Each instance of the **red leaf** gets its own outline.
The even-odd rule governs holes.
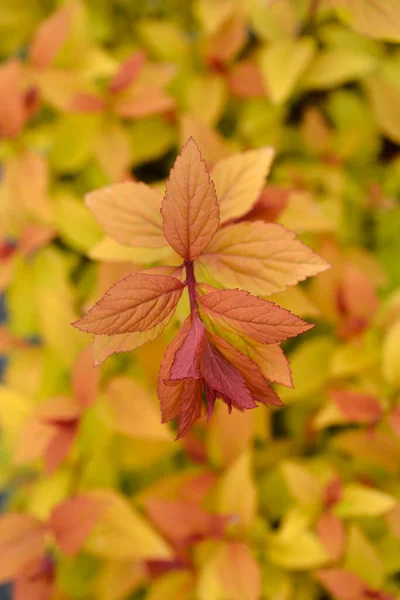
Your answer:
[[[260,220],[268,222],[272,222],[276,220],[286,207],[292,191],[291,189],[281,187],[277,185],[266,185],[262,191],[256,203],[250,211],[239,220],[244,221],[256,221]]]
[[[271,302],[252,295],[242,290],[224,290],[199,297],[198,299],[202,312],[213,321],[224,326],[229,330],[263,344],[275,344],[311,329],[313,325],[307,323],[287,310],[280,307]]]
[[[185,260],[191,261],[198,257],[207,247],[219,227],[219,211],[215,188],[199,149],[193,138],[189,138],[177,159],[168,179],[165,196],[162,205],[161,211],[165,236],[172,248]]]
[[[282,406],[283,404],[273,389],[268,383],[255,362],[254,362],[247,356],[243,354],[223,339],[209,333],[209,336],[213,343],[229,363],[235,366],[241,373],[250,392],[255,400],[268,405]]]
[[[377,398],[369,394],[361,393],[346,389],[330,390],[329,395],[336,404],[341,412],[346,418],[349,421],[370,424],[376,424],[380,419],[382,415],[382,408]]]
[[[202,384],[201,380],[196,380],[191,379],[183,381],[183,389],[181,395],[181,400],[179,410],[179,422],[177,438],[178,439],[184,436],[190,429],[196,420],[200,418],[202,406]]]
[[[227,404],[230,411],[233,406],[240,410],[255,408],[257,405],[246,385],[244,378],[237,368],[227,361],[217,349],[207,340],[204,345],[200,361],[202,375],[206,384],[206,391],[207,395],[214,393],[208,399],[208,415],[211,416],[214,403],[216,396],[222,398]]]
[[[56,432],[45,449],[44,456],[48,475],[49,474],[53,473],[59,466],[67,456],[76,437],[78,430],[78,422],[70,422],[72,423],[59,424]]]
[[[170,372],[170,380],[176,380],[188,378],[199,379],[201,376],[198,368],[199,354],[203,346],[206,330],[199,318],[195,315],[192,319],[190,328],[180,347],[176,352]]]
[[[109,502],[104,499],[96,498],[84,494],[67,500],[55,507],[52,512],[49,523],[50,526],[62,551],[66,554],[72,556],[78,553],[98,521],[109,506]]]
[[[177,278],[161,275],[152,275],[138,272],[130,275],[112,286],[93,308],[81,319],[72,324],[80,330],[92,333],[109,335],[150,330],[163,320],[175,309],[183,290],[184,286]]]
[[[147,56],[143,50],[139,50],[130,55],[120,66],[117,72],[111,80],[109,84],[109,89],[112,93],[116,93],[120,92],[131,85],[139,75],[144,65]]]

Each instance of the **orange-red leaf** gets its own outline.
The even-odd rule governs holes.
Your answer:
[[[117,183],[90,193],[86,197],[86,204],[107,233],[120,243],[136,247],[152,248],[166,246],[166,241],[163,233],[160,209],[162,199],[158,191],[143,183],[130,181],[121,183]]]
[[[165,236],[172,248],[185,260],[191,261],[198,257],[207,248],[219,226],[219,210],[214,186],[200,151],[194,140],[190,138],[183,148],[175,163],[166,186],[166,193],[162,205],[161,211]]]
[[[33,65],[39,68],[45,68],[50,65],[65,41],[69,32],[72,18],[70,7],[67,3],[41,23],[35,34],[31,44],[29,55],[30,61]]]
[[[26,564],[19,573],[13,584],[13,600],[51,600],[54,592],[54,565],[49,557],[44,556]]]
[[[256,202],[263,188],[266,176],[271,166],[274,155],[274,151],[270,146],[257,149],[253,149],[224,158],[215,165],[211,172],[211,177],[215,185],[221,216],[221,222],[238,218],[248,212]]]
[[[325,569],[317,571],[316,576],[323,586],[338,600],[364,600],[363,592],[365,591],[366,585],[356,574],[341,568],[334,568],[330,569]]]
[[[49,524],[59,546],[63,552],[71,556],[75,555],[80,549],[92,531],[94,527],[109,506],[109,502],[104,499],[82,494],[82,495],[71,498],[54,508],[51,515]]]
[[[175,308],[181,296],[184,286],[177,278],[163,275],[153,275],[138,272],[130,275],[112,286],[93,308],[81,319],[73,324],[80,330],[96,334],[107,335],[146,331],[153,328],[164,320]]]
[[[175,99],[157,86],[144,82],[136,84],[134,91],[131,94],[129,91],[116,101],[114,105],[115,112],[121,117],[130,119],[141,118],[148,116],[167,112],[173,110],[175,106]]]
[[[345,416],[348,421],[371,424],[376,424],[380,419],[382,415],[382,407],[378,400],[375,396],[346,389],[339,389],[330,391],[329,395],[338,407],[341,413]]]
[[[20,63],[16,60],[11,60],[4,64],[0,69],[0,95],[1,99],[0,108],[0,137],[11,137],[17,135],[21,129],[24,123],[26,114],[24,98],[22,88],[22,68]]]
[[[174,313],[170,313],[166,318],[151,329],[145,331],[129,333],[109,335],[94,335],[92,349],[93,361],[96,366],[102,363],[109,356],[115,353],[131,351],[157,338],[172,319]]]
[[[137,78],[143,67],[147,56],[143,50],[138,50],[129,56],[120,66],[117,72],[111,80],[109,84],[109,90],[113,93],[118,93],[131,85],[135,80]]]
[[[286,310],[266,300],[254,296],[242,290],[222,290],[198,298],[202,313],[213,322],[221,325],[229,331],[254,340],[262,344],[275,344],[309,330],[313,325],[309,324]]]
[[[2,583],[14,578],[20,569],[28,562],[41,556],[44,551],[45,543],[45,528],[43,524],[35,518],[28,515],[14,513],[10,513],[0,517],[0,582]]]
[[[318,520],[316,524],[316,531],[321,541],[334,561],[339,561],[343,554],[346,541],[346,535],[343,523],[338,517],[329,511],[325,511]]]
[[[261,596],[261,575],[259,563],[257,562],[248,546],[242,542],[231,541],[227,546],[220,565],[220,576],[223,587],[231,600],[258,600]]]
[[[87,348],[81,352],[74,365],[72,375],[72,384],[74,392],[74,396],[78,404],[83,408],[87,408],[95,401],[99,376],[99,370],[93,366],[92,358],[90,348]]]
[[[284,291],[287,287],[325,270],[329,267],[328,263],[297,239],[294,233],[277,224],[258,222],[242,222],[228,226],[218,231],[205,253],[197,260],[207,275],[224,287],[239,287],[258,295],[265,296]]]

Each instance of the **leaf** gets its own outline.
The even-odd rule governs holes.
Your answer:
[[[87,408],[95,402],[100,373],[99,370],[93,367],[90,348],[85,348],[79,355],[72,370],[72,383],[75,399],[82,409]]]
[[[85,545],[87,550],[97,556],[114,560],[132,559],[141,560],[167,560],[171,558],[171,551],[168,545],[162,538],[150,525],[122,496],[110,490],[97,490],[89,492],[90,496],[96,500],[109,502],[109,506],[94,529]]]
[[[358,526],[353,524],[349,529],[346,553],[344,559],[344,567],[355,573],[364,580],[371,587],[380,589],[383,586],[385,577],[383,563],[375,547]]]
[[[204,254],[196,261],[197,270],[199,276],[203,275],[210,278],[221,286],[232,287],[237,286],[257,295],[266,296],[283,291],[289,286],[328,269],[329,265],[309,248],[297,240],[294,233],[277,224],[257,222],[253,223],[242,222],[225,227],[218,232]]]
[[[340,560],[343,554],[346,541],[346,534],[344,526],[341,520],[329,511],[325,511],[318,520],[316,524],[316,532],[320,540],[325,547],[332,560],[336,562]]]
[[[232,541],[227,544],[223,553],[219,568],[219,573],[223,588],[228,596],[231,600],[258,600],[261,596],[261,573],[260,566],[250,549],[245,543]]]
[[[115,353],[131,351],[157,338],[169,323],[173,317],[173,312],[151,329],[145,331],[121,334],[107,335],[94,335],[92,349],[93,360],[95,367],[105,361],[107,357]]]
[[[157,248],[138,248],[126,245],[120,244],[111,237],[105,236],[102,240],[92,247],[89,253],[90,258],[100,261],[121,262],[130,262],[136,265],[147,265],[162,262],[174,256],[173,250],[167,245]]]
[[[198,145],[202,150],[202,154],[207,164],[213,164],[225,157],[230,155],[231,152],[227,143],[218,132],[194,116],[189,114],[182,114],[180,122],[180,141],[183,144],[191,134],[197,141]]]
[[[41,522],[31,516],[17,513],[10,513],[0,517],[0,582],[4,583],[15,577],[22,567],[31,560],[38,558],[44,553],[45,545],[45,527]]]
[[[184,259],[190,261],[194,260],[204,251],[211,241],[219,225],[219,212],[216,194],[214,187],[201,154],[193,138],[189,138],[181,153],[178,157],[172,170],[166,186],[166,193],[162,204],[161,211],[165,236],[172,248]]]
[[[191,317],[191,325],[181,345],[176,352],[174,358],[170,371],[170,380],[177,380],[189,378],[200,379],[201,376],[198,368],[199,358],[199,354],[205,343],[206,329],[196,314]]]
[[[384,376],[386,381],[397,389],[400,389],[400,344],[399,340],[400,332],[400,318],[394,322],[385,335],[382,348],[382,367]]]
[[[59,546],[64,553],[70,556],[76,555],[80,550],[93,530],[96,524],[111,504],[107,500],[99,499],[89,494],[83,494],[68,499],[54,508],[50,517],[49,524]]]
[[[365,81],[366,85],[372,107],[378,124],[383,134],[396,143],[400,143],[400,90],[398,86],[391,82],[387,81],[381,77],[370,77]]]
[[[191,545],[193,539],[213,537],[220,537],[224,534],[227,518],[217,515],[208,512],[198,505],[194,503],[182,500],[165,500],[153,498],[149,498],[145,504],[146,513],[157,528],[177,549],[181,549]]]
[[[106,335],[148,331],[166,319],[175,308],[185,286],[177,278],[163,275],[152,275],[138,272],[130,275],[114,285],[106,293],[86,315],[73,325],[81,330],[92,333]]]
[[[211,172],[211,178],[214,183],[219,204],[221,223],[237,218],[250,211],[256,202],[264,186],[266,177],[270,169],[274,156],[274,150],[270,146],[258,149],[250,150],[224,158],[215,165]]]
[[[382,516],[395,507],[396,503],[395,498],[379,490],[355,483],[344,487],[342,496],[339,501],[335,506],[333,512],[338,516],[345,518],[374,517]]]
[[[256,512],[257,498],[255,486],[251,471],[251,461],[250,452],[246,450],[226,469],[217,484],[215,495],[215,508],[218,513],[232,516],[237,522],[238,526],[241,530],[246,529],[252,526]]]
[[[61,193],[55,199],[55,224],[59,234],[63,241],[77,251],[85,253],[101,239],[102,235],[101,228],[90,213],[86,209],[83,203],[71,194],[65,193]]]
[[[26,564],[19,573],[13,583],[13,600],[25,600],[26,597],[30,600],[50,600],[53,596],[54,586],[53,573],[54,575],[53,566],[47,555]]]
[[[146,54],[143,50],[139,50],[132,53],[128,58],[123,61],[118,70],[109,83],[109,90],[113,93],[118,93],[131,85],[135,81],[142,70],[146,59]]]
[[[330,391],[329,395],[338,407],[341,413],[345,416],[347,421],[371,424],[376,424],[381,418],[383,413],[382,408],[377,398],[368,394],[364,394],[345,389],[338,389]]]
[[[336,48],[325,50],[319,54],[308,70],[302,82],[303,87],[314,89],[327,89],[335,87],[356,79],[361,79],[373,70],[376,62],[373,56],[363,52],[357,52],[353,50]]]
[[[356,598],[364,598],[363,593],[366,587],[364,581],[355,574],[343,568],[331,568],[317,571],[316,576],[323,586],[338,600],[353,600]]]
[[[171,436],[168,428],[160,423],[159,411],[156,404],[147,390],[136,382],[128,377],[117,377],[111,381],[106,390],[106,394],[107,404],[110,409],[110,421],[109,426],[116,431],[125,435],[132,436],[140,439],[153,440],[171,440]]]
[[[282,403],[275,392],[265,379],[261,371],[256,364],[247,356],[239,351],[233,346],[228,343],[222,338],[209,334],[211,341],[226,360],[231,365],[237,370],[243,379],[245,384],[250,392],[253,400],[263,403],[267,405],[282,406]],[[236,408],[253,408],[255,404],[245,405],[241,406],[237,404]],[[203,377],[207,380],[205,373]]]
[[[200,309],[203,315],[212,322],[219,324],[229,331],[263,344],[275,344],[309,330],[313,326],[300,319],[286,310],[266,300],[254,296],[242,290],[225,290],[207,294],[198,298]]]
[[[377,2],[374,0],[331,0],[332,5],[335,7],[338,15],[344,22],[363,34],[377,39],[381,39],[389,41],[400,41],[400,8],[398,0],[385,0],[385,2]]]
[[[314,569],[324,565],[329,561],[329,556],[323,545],[315,535],[309,531],[303,531],[288,539],[278,537],[270,542],[268,549],[268,556],[270,561],[274,564],[288,570],[305,570]]]
[[[130,181],[115,184],[90,193],[86,196],[86,203],[106,233],[119,242],[128,246],[157,248],[167,245],[163,234],[160,210],[162,198],[156,190],[143,183]]]
[[[1,66],[0,73],[0,92],[2,100],[0,108],[0,121],[2,136],[8,136],[12,137],[18,134],[24,123],[25,119],[25,112],[24,99],[21,87],[21,63],[16,60],[11,60]]]
[[[315,42],[310,38],[302,38],[297,40],[285,39],[279,39],[271,44],[268,48],[261,53],[260,58],[260,64],[264,82],[273,103],[278,104],[283,103],[290,95],[313,58],[315,51]]]
[[[42,22],[36,31],[30,46],[29,55],[30,62],[37,68],[44,69],[50,65],[56,57],[58,53],[68,36],[70,29],[72,17],[71,10],[71,6],[67,3]]]

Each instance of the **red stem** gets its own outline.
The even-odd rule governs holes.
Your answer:
[[[197,296],[196,289],[196,282],[194,272],[193,263],[190,261],[185,261],[186,275],[186,279],[188,290],[190,303],[190,307],[192,315],[197,314],[197,310],[196,297]]]

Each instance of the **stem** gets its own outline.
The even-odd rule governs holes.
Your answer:
[[[190,261],[185,261],[186,274],[186,278],[189,296],[191,313],[193,314],[197,314],[197,310],[196,297],[197,296],[196,289],[196,282],[194,272],[193,263]]]

